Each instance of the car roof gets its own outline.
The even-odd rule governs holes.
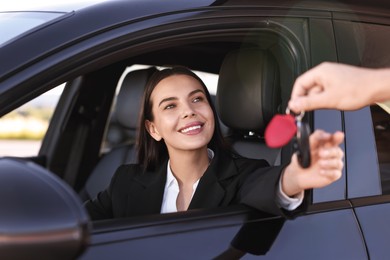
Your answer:
[[[81,0],[57,1],[48,1],[44,0],[30,1],[27,0],[23,1],[6,1],[0,5],[0,12],[62,12],[64,13],[79,10],[86,7],[102,2],[110,0]]]
[[[165,0],[164,2],[171,6],[173,2],[179,6],[183,7],[182,3],[189,7],[216,6],[246,6],[250,5],[257,6],[282,7],[307,8],[319,10],[340,11],[344,10],[365,11],[372,10],[379,11],[380,9],[384,9],[388,10],[390,7],[390,2],[385,0],[372,0],[368,1],[364,0],[313,0],[309,1],[295,0],[216,0],[197,0],[179,1]],[[162,3],[160,0],[150,0],[146,1],[138,0],[84,0],[54,1],[37,0],[32,2],[28,0],[20,1],[7,1],[0,5],[0,12],[7,11],[22,11],[67,12],[76,11],[103,2],[116,2],[120,5],[132,5],[137,2],[139,7],[141,3],[146,5]]]
[[[300,0],[216,0],[213,5],[236,6],[246,6],[250,5],[257,6],[282,7],[293,8],[299,8],[316,10],[331,11],[341,11],[368,12],[373,11],[377,13],[382,10],[383,13],[387,13],[390,8],[390,2],[386,0],[369,0],[371,1],[363,0],[308,0],[304,1]]]
[[[38,46],[31,47],[28,52],[29,60],[33,60],[35,55],[42,55],[43,50],[52,50],[60,47],[80,39],[84,39],[99,32],[107,31],[125,24],[161,14],[178,14],[179,12],[196,11],[202,8],[238,8],[246,6],[250,6],[268,9],[279,9],[284,11],[288,11],[293,7],[295,11],[304,10],[337,11],[352,14],[368,14],[372,13],[379,14],[386,16],[390,15],[389,9],[390,3],[386,1],[382,0],[365,1],[361,0],[346,0],[308,1],[286,0],[191,0],[184,1],[169,0],[121,0],[86,0],[90,5],[85,6],[78,10],[67,13],[60,17],[31,30],[22,35],[16,39],[20,42],[12,46],[3,45],[0,51],[0,54],[10,60],[0,72],[0,78],[11,72],[9,71],[25,62],[19,59],[28,59],[12,55],[18,47],[41,37],[47,37],[47,35],[56,35],[56,37],[50,37],[50,42],[44,42]],[[66,34],[58,34],[62,31],[66,31]]]

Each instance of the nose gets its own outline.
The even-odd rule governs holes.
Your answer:
[[[183,119],[188,117],[192,117],[196,116],[195,110],[193,108],[191,104],[187,103],[183,105],[182,117]]]

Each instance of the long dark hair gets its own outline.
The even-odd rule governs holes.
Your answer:
[[[195,78],[202,86],[214,115],[215,127],[213,135],[208,145],[209,148],[215,151],[217,149],[225,149],[229,146],[225,142],[221,132],[221,128],[219,122],[216,110],[211,99],[211,97],[207,88],[203,82],[196,74],[186,67],[178,66],[161,70],[154,73],[149,80],[145,88],[143,99],[141,105],[141,109],[139,119],[139,129],[137,141],[138,158],[138,162],[142,165],[145,170],[154,170],[165,161],[168,159],[168,153],[166,145],[163,141],[158,142],[151,137],[146,128],[145,124],[146,120],[153,121],[151,93],[159,82],[168,77],[175,75],[186,75]]]

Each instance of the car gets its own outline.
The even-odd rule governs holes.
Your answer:
[[[390,4],[386,1],[339,0],[317,1],[251,0],[133,1],[104,1],[79,8],[40,12],[0,11],[0,28],[13,28],[0,36],[0,115],[4,120],[12,113],[24,118],[32,111],[16,112],[42,97],[55,108],[45,116],[46,123],[36,148],[22,156],[10,153],[17,144],[11,142],[0,160],[0,255],[3,259],[220,259],[388,259],[390,255],[390,148],[389,106],[384,103],[371,105],[355,111],[321,110],[306,112],[303,119],[313,130],[322,129],[332,132],[339,130],[345,132],[345,141],[341,146],[345,153],[343,177],[329,187],[309,191],[310,204],[304,214],[290,220],[257,211],[244,205],[98,221],[91,221],[82,203],[108,186],[115,169],[121,164],[134,162],[134,137],[137,131],[137,117],[142,90],[153,70],[178,65],[186,66],[203,78],[215,100],[225,136],[243,157],[267,159],[273,166],[287,163],[294,150],[292,142],[280,149],[271,149],[264,143],[264,128],[276,113],[285,113],[294,80],[305,71],[325,61],[330,61],[374,68],[390,66],[388,51],[390,44]],[[41,129],[35,123],[26,127],[30,130]]]

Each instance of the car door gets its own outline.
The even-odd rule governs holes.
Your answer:
[[[178,218],[171,222],[163,216],[150,217],[155,223],[137,225],[137,219],[124,220],[114,228],[111,221],[95,223],[91,246],[81,259],[95,259],[99,257],[105,258],[114,255],[149,258],[153,258],[161,256],[169,258],[191,258],[196,259],[232,256],[236,255],[245,259],[257,258],[262,259],[368,259],[364,241],[352,204],[346,199],[346,176],[329,188],[313,191],[313,204],[309,208],[308,213],[293,220],[285,222],[283,226],[278,218],[274,219],[264,216],[257,219],[248,221],[249,212],[245,213],[231,209],[227,209],[228,214],[218,215],[214,219],[204,211],[200,211],[201,215],[197,218],[192,217],[193,212],[184,214],[178,213],[170,216]],[[333,60],[337,59],[335,44],[330,13],[321,12],[317,14],[321,18],[315,19],[316,12],[310,12],[299,17],[281,19],[272,17],[272,13],[268,12],[266,17],[260,8],[257,13],[252,9],[253,20],[245,18],[245,23],[256,22],[260,29],[263,24],[262,19],[278,28],[278,24],[288,27],[299,41],[305,47],[303,53],[309,60],[300,60],[301,64],[314,64],[326,59]],[[307,118],[311,122],[314,129],[321,128],[329,131],[344,130],[341,111],[316,111]],[[203,19],[207,18],[212,21],[211,17],[222,16],[227,22],[217,19],[213,23],[225,27],[230,26],[236,28],[242,25],[242,15],[248,11],[244,9],[239,12],[230,11],[226,13],[221,10],[204,14]],[[292,68],[291,78],[283,78],[285,84],[291,84],[294,76],[304,68]],[[311,45],[304,45],[306,38],[310,38]],[[200,29],[202,25],[202,19],[196,22]],[[261,245],[268,245],[270,248],[263,249]],[[178,22],[177,29],[182,25]],[[187,217],[192,220],[186,222]],[[273,242],[275,235],[280,231]]]
[[[357,111],[344,112],[347,137],[346,144],[349,151],[347,163],[348,167],[348,196],[354,206],[358,221],[367,245],[368,256],[372,259],[386,259],[390,254],[390,249],[387,242],[390,238],[390,229],[388,223],[390,216],[390,195],[388,187],[389,146],[390,142],[388,125],[390,121],[390,117],[384,104],[373,104]],[[390,17],[386,16],[375,19],[371,17],[362,15],[353,19],[344,14],[339,14],[334,22],[340,62],[366,67],[377,68],[390,66],[390,62],[388,58],[388,47],[390,43]]]

